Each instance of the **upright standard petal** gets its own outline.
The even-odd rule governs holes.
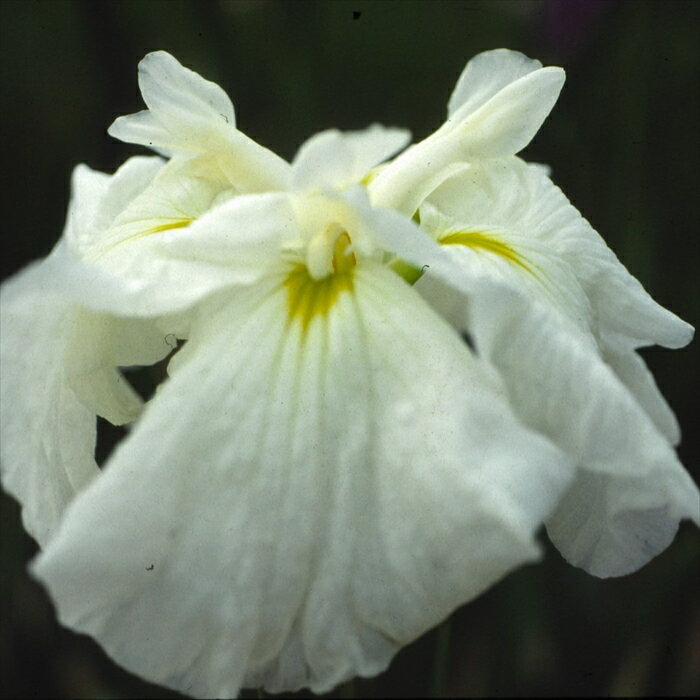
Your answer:
[[[292,164],[292,189],[300,192],[318,189],[336,188],[341,189],[359,181],[366,176],[371,169],[403,149],[410,140],[410,133],[404,129],[388,128],[375,124],[362,131],[352,132],[341,132],[337,130],[328,130],[315,135],[302,145]]]
[[[173,147],[196,152],[204,140],[213,138],[228,127],[235,127],[235,116],[233,106],[227,95],[220,87],[180,64],[174,57],[163,50],[147,54],[139,63],[138,72],[139,86],[155,128],[153,132],[141,130],[144,123],[142,116],[137,118],[138,129],[132,129],[133,115],[119,118],[110,128],[110,135],[126,141],[151,146]],[[159,141],[165,132],[170,137],[164,142]]]
[[[523,56],[509,57],[497,53],[483,57],[478,56],[473,70],[466,69],[451,102],[452,107],[461,106],[450,113],[447,120],[435,133],[408,149],[384,168],[371,183],[372,199],[378,206],[392,207],[411,217],[425,197],[445,179],[455,173],[459,164],[487,158],[505,157],[516,154],[530,142],[556,102],[565,78],[563,69],[555,67],[537,68]],[[476,92],[471,99],[465,93],[470,88]]]
[[[371,675],[383,670],[399,647],[413,639],[517,565],[538,556],[533,535],[572,478],[570,464],[550,443],[521,427],[502,399],[499,381],[396,275],[371,261],[323,280],[312,280],[302,265],[235,293],[223,306],[203,311],[201,323],[173,363],[172,375],[95,485],[74,504],[59,536],[37,561],[33,570],[52,592],[62,622],[96,637],[116,660],[145,677],[197,696],[233,697],[242,685],[263,685],[272,692],[308,686],[319,693],[356,674]]]
[[[483,52],[468,61],[457,82],[448,103],[448,118],[453,118],[460,109],[463,114],[469,114],[475,111],[508,85],[543,67],[541,62],[535,59],[531,59],[519,52],[507,49],[496,49]]]
[[[139,64],[139,83],[144,100],[150,110],[118,118],[109,129],[110,135],[127,142],[145,145],[169,156],[180,153],[204,155],[225,170],[233,187],[244,192],[254,192],[285,188],[288,183],[289,164],[272,152],[256,143],[236,129],[233,107],[227,95],[220,87],[181,65],[173,56],[163,51],[149,53]]]

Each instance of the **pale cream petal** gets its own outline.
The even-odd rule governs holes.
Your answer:
[[[683,494],[685,505],[684,517],[692,518],[696,524],[700,524],[700,499],[697,488],[685,472],[678,472],[673,484],[668,473],[662,477],[659,473],[613,478],[591,471],[582,471],[573,486],[560,502],[559,507],[547,522],[547,531],[551,540],[569,562],[599,577],[623,576],[636,571],[671,544],[679,527],[678,503],[669,504],[669,492],[674,489],[678,495]],[[647,490],[639,490],[639,481],[642,477],[648,479]],[[656,487],[661,493],[653,493]]]
[[[105,198],[109,189],[110,175],[92,169],[84,164],[80,164],[74,168],[71,177],[71,193],[66,215],[66,220],[63,234],[69,246],[77,251],[81,248],[82,240],[96,234],[92,223],[98,218],[101,203]]]
[[[101,263],[107,258],[111,262],[113,257],[121,255],[126,243],[130,246],[147,237],[160,235],[168,231],[186,228],[217,204],[236,194],[216,170],[209,176],[203,174],[194,161],[171,160],[146,187],[136,191],[135,196],[119,211],[107,201],[105,208],[116,215],[110,219],[105,215],[99,223],[106,223],[98,236],[94,235],[85,241],[80,251],[81,257],[91,262]],[[115,190],[118,185],[119,170],[115,176]],[[125,255],[132,255],[127,251]]]
[[[170,133],[153,115],[149,110],[143,110],[132,114],[118,117],[108,128],[109,135],[124,142],[143,145],[166,157],[170,157],[179,150],[178,144]]]
[[[350,132],[342,132],[334,129],[322,132],[307,140],[301,147],[292,164],[292,189],[301,192],[334,187],[339,189],[359,181],[367,175],[370,170],[406,146],[410,139],[410,133],[404,129],[388,128],[375,124],[362,131]]]
[[[115,220],[133,201],[147,189],[163,166],[164,161],[156,157],[134,157],[127,160],[112,176],[91,169],[85,165],[78,165],[73,172],[71,186],[71,198],[67,214],[65,236],[69,248],[79,257],[88,258],[94,255],[94,251],[102,249]]]
[[[441,129],[445,134],[454,133],[450,138],[464,160],[473,161],[477,155],[483,157],[503,157],[517,153],[529,144],[554,106],[565,81],[564,69],[556,67],[545,67],[528,73],[501,89],[474,111],[468,111],[470,105],[465,105],[450,116]]]
[[[421,226],[436,239],[461,268],[461,274],[468,277],[492,277],[512,288],[523,291],[530,295],[533,303],[540,303],[555,314],[561,323],[571,327],[571,331],[590,336],[593,319],[588,299],[571,265],[550,246],[526,228],[521,228],[518,220],[500,216],[495,200],[492,214],[478,211],[478,205],[474,207],[473,218],[455,218],[447,207],[447,213],[440,212],[429,204],[425,204],[420,208]],[[474,201],[481,199],[484,193],[475,179],[459,191],[464,193],[463,199]]]
[[[139,86],[152,119],[144,120],[143,113],[136,115],[137,127],[132,127],[133,116],[120,118],[110,129],[110,135],[144,145],[174,148],[200,153],[203,144],[216,141],[229,129],[235,129],[235,117],[233,107],[227,95],[220,87],[181,65],[173,56],[164,51],[149,53],[139,64]],[[161,140],[166,134],[168,140]],[[151,131],[149,125],[155,126]]]
[[[218,165],[227,176],[232,186],[242,193],[261,193],[275,191],[286,191],[290,187],[291,167],[289,163],[272,151],[259,144],[239,130],[234,130],[228,136],[228,141],[215,149],[209,149],[203,152],[216,157]]]
[[[21,503],[25,528],[43,547],[54,534],[67,504],[99,472],[94,458],[96,416],[76,396],[66,378],[64,368],[65,353],[73,330],[74,306],[47,290],[47,280],[52,274],[52,262],[46,261],[29,267],[2,285],[0,296],[0,417],[1,425],[0,460],[3,487]]]
[[[151,185],[158,176],[164,173],[166,161],[158,156],[135,156],[126,160],[115,172],[110,178],[109,185],[104,196],[100,201],[96,215],[91,223],[92,232],[88,232],[95,236],[104,233],[127,208]]]
[[[172,228],[148,235],[136,236],[117,245],[97,261],[101,268],[108,268],[123,287],[110,296],[104,295],[90,304],[96,309],[112,310],[138,316],[154,316],[181,311],[222,288],[254,282],[278,266],[284,244],[297,242],[298,234],[287,196],[282,194],[240,195],[213,207],[186,226]],[[208,184],[192,185],[192,193],[205,198],[210,194]],[[183,196],[182,207],[187,205],[188,199]]]
[[[139,64],[139,83],[144,100],[150,110],[118,118],[109,129],[110,135],[125,141],[144,145],[166,155],[199,154],[210,158],[227,174],[230,186],[242,192],[253,192],[285,189],[289,178],[289,164],[236,129],[233,107],[227,95],[220,87],[181,65],[173,56],[162,50],[148,54]]]
[[[119,367],[148,366],[156,363],[172,351],[173,340],[152,320],[119,318],[77,308],[73,313],[73,329],[65,351],[65,376],[76,396],[96,414],[116,425],[133,422],[141,412],[143,401],[121,374]]]
[[[308,686],[319,693],[354,675],[372,675],[384,668],[396,651],[519,564],[538,557],[533,535],[571,479],[570,463],[544,439],[522,428],[507,408],[499,381],[396,275],[373,263],[357,265],[351,285],[308,316],[295,311],[287,277],[271,277],[234,295],[222,306],[205,311],[171,368],[172,375],[108,465],[102,478],[73,505],[60,534],[33,569],[50,590],[63,623],[93,635],[119,663],[151,680],[197,696],[234,697],[242,685],[263,685],[274,692]]]
[[[444,286],[454,275],[435,280],[439,265],[416,286],[451,323],[468,332],[477,349],[502,372],[520,417],[555,441],[580,463],[579,478],[549,524],[550,535],[568,560],[600,576],[620,575],[640,567],[670,543],[681,517],[698,518],[697,490],[670,448],[680,438],[677,423],[641,359],[633,352],[634,340],[621,334],[621,319],[611,318],[610,307],[620,307],[615,279],[630,288],[640,286],[617,261],[599,236],[541,171],[513,158],[476,165],[444,183],[421,209],[421,225],[444,243],[452,236],[463,244],[445,244],[473,284],[461,301]],[[685,324],[645,296],[622,322],[628,327],[644,318],[647,336],[660,342],[683,336]],[[591,261],[602,262],[603,271],[592,274]],[[498,292],[498,284],[506,284],[514,293]]]
[[[686,517],[700,523],[698,489],[680,463],[667,439],[657,429],[647,413],[649,402],[638,403],[639,386],[627,387],[592,346],[560,325],[545,307],[533,303],[527,295],[506,289],[491,278],[472,280],[460,307],[453,300],[444,311],[458,327],[469,332],[479,355],[492,363],[503,377],[512,404],[524,423],[548,437],[578,463],[578,476],[567,497],[548,524],[550,536],[568,561],[598,576],[617,576],[636,570],[667,546],[680,520]],[[433,304],[439,306],[444,295],[431,294]]]
[[[448,103],[448,117],[452,117],[459,110],[460,114],[467,115],[476,110],[509,84],[542,67],[541,61],[529,58],[520,52],[505,49],[497,49],[480,53],[469,61],[459,78]]]
[[[455,230],[491,232],[496,240],[502,240],[520,255],[522,265],[512,265],[502,259],[499,263],[502,273],[518,277],[539,298],[550,287],[550,301],[579,325],[590,328],[598,339],[604,335],[629,348],[655,343],[676,348],[692,339],[692,328],[674,314],[657,304],[618,260],[603,240],[538,166],[531,166],[514,157],[476,164],[441,185],[427,200],[445,217],[443,221],[430,216],[429,208],[421,219],[431,234],[453,222]],[[481,262],[495,263],[497,257],[481,255]],[[526,274],[528,264],[534,274]]]
[[[165,253],[177,260],[198,261],[209,265],[211,276],[217,270],[234,276],[248,269],[251,273],[250,280],[255,279],[271,267],[278,266],[281,252],[285,247],[290,248],[300,245],[300,238],[289,197],[281,192],[239,196],[216,206],[193,223],[191,227],[162,237],[159,241]]]
[[[425,188],[425,180],[435,187],[445,176],[454,174],[457,164],[510,156],[520,151],[531,141],[556,101],[564,82],[564,70],[554,67],[547,67],[530,72],[505,86],[473,112],[463,112],[463,108],[458,110],[439,129],[424,140],[406,150],[382,169],[370,184],[374,203],[392,208],[411,216],[429,193]]]
[[[603,337],[601,345],[602,356],[606,363],[615,373],[647,413],[660,433],[674,446],[680,442],[680,428],[677,420],[672,410],[660,392],[654,377],[637,351],[618,347],[610,339]]]
[[[539,171],[530,167],[531,199],[538,204],[530,216],[548,222],[543,231],[557,252],[572,265],[588,297],[598,324],[599,333],[618,336],[617,341],[631,348],[654,344],[672,348],[684,347],[693,338],[693,327],[653,300],[640,283],[623,265],[601,237],[570,203],[561,190]]]
[[[114,424],[126,423],[137,417],[143,403],[118,370],[120,366],[149,365],[165,357],[171,349],[163,330],[150,321],[131,320],[92,313],[82,309],[76,301],[65,294],[64,276],[70,272],[61,265],[62,257],[55,252],[47,259],[29,267],[2,285],[0,312],[1,330],[0,337],[2,385],[2,478],[4,487],[21,502],[26,529],[43,546],[54,533],[68,503],[98,472],[94,457],[96,419],[99,414]]]

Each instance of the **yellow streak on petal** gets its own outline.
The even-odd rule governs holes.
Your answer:
[[[327,316],[342,293],[351,292],[354,287],[353,270],[332,274],[320,280],[313,279],[304,264],[299,264],[291,271],[284,284],[287,290],[288,318],[290,323],[297,322],[301,323],[302,329],[305,333],[315,318]]]
[[[478,232],[456,232],[444,236],[439,239],[439,243],[443,245],[463,245],[476,250],[481,250],[498,256],[513,264],[522,268],[531,274],[534,274],[523,258],[518,252],[504,242],[493,236]]]
[[[288,316],[290,323],[297,321],[301,323],[303,332],[307,330],[315,318],[327,316],[341,294],[352,291],[354,287],[354,271],[356,264],[356,257],[349,249],[352,242],[347,232],[342,232],[335,240],[331,264],[333,272],[320,279],[313,278],[305,264],[298,264],[293,267],[284,283],[287,290]]]
[[[190,225],[194,218],[184,218],[182,219],[175,219],[170,223],[160,225],[128,236],[119,240],[112,244],[106,249],[100,253],[98,257],[100,257],[114,248],[123,244],[132,242],[154,234],[176,229],[185,228]]]
[[[175,229],[184,228],[190,225],[193,220],[192,218],[186,218],[184,219],[176,220],[171,223],[163,224],[155,227],[144,232],[140,235],[149,235]]]

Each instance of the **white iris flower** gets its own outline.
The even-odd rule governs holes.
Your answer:
[[[22,502],[25,525],[44,548],[33,569],[50,590],[62,622],[94,636],[119,663],[148,679],[194,695],[229,697],[245,686],[322,692],[355,675],[373,675],[384,669],[397,651],[514,568],[539,556],[535,534],[543,522],[566,557],[600,576],[632,571],[669,543],[680,517],[698,518],[697,490],[674,456],[678,427],[634,348],[654,341],[676,348],[690,339],[690,327],[653,303],[540,169],[513,156],[530,141],[556,100],[564,74],[510,51],[482,53],[467,65],[451,99],[449,119],[435,134],[388,162],[409,141],[407,132],[375,126],[356,133],[323,132],[304,144],[291,165],[241,134],[226,93],[159,51],[140,63],[140,86],[149,110],[116,120],[109,132],[171,158],[132,158],[111,177],[78,166],[64,236],[48,259],[19,274],[2,288],[2,474],[4,486]],[[171,352],[174,337],[187,342],[169,361],[168,377],[145,407],[117,368],[156,363]],[[97,415],[133,428],[100,471],[93,458]],[[459,336],[468,331],[476,353]]]

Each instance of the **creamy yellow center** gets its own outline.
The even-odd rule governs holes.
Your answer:
[[[337,236],[333,243],[328,274],[319,279],[313,275],[308,265],[300,263],[293,268],[285,281],[287,293],[288,313],[290,322],[299,322],[305,332],[315,318],[326,316],[342,294],[353,290],[356,261],[355,255],[347,249],[352,245],[349,235],[344,231]]]

